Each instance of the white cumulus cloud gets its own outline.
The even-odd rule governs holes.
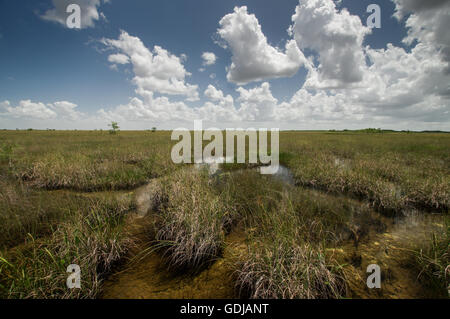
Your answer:
[[[8,115],[17,118],[23,118],[48,119],[57,118],[57,113],[43,103],[39,102],[33,102],[30,100],[21,100],[17,106],[10,106],[10,102],[6,102],[6,115]]]
[[[138,94],[158,93],[170,95],[185,95],[189,101],[194,101],[198,99],[197,85],[192,85],[185,82],[185,78],[191,75],[184,67],[183,62],[186,58],[185,54],[180,57],[173,54],[159,46],[155,45],[153,50],[148,49],[138,37],[132,36],[123,30],[118,39],[103,39],[102,42],[109,47],[118,50],[120,54],[110,55],[108,61],[115,63],[129,61],[124,58],[127,57],[133,66],[134,77],[133,82],[137,87]]]
[[[319,64],[317,69],[317,77],[310,81],[307,85],[324,88],[348,86],[353,83],[362,81],[366,64],[362,44],[365,36],[370,33],[370,29],[364,26],[358,16],[352,15],[346,9],[338,10],[334,2],[330,0],[306,0],[300,2],[296,9],[295,13],[292,17],[293,24],[290,29],[300,50],[309,49],[315,51],[318,55]]]
[[[52,110],[57,114],[58,118],[70,120],[74,121],[77,120],[82,119],[85,115],[82,113],[76,110],[77,106],[78,105],[67,101],[59,101],[47,105]]]
[[[82,118],[84,114],[76,110],[77,105],[73,103],[65,101],[61,101],[45,104],[41,102],[33,102],[30,100],[21,100],[18,105],[13,107],[9,101],[0,102],[0,114],[4,117],[23,119],[28,119],[47,120],[54,119],[77,120]]]
[[[275,115],[276,107],[278,102],[276,98],[274,98],[271,92],[269,83],[264,81],[261,86],[250,89],[245,89],[240,86],[237,90],[240,95],[238,99],[240,106],[239,113],[242,119],[250,121],[262,121],[273,120]]]
[[[396,5],[396,12],[395,16],[399,19],[406,15],[410,14],[406,21],[406,25],[408,29],[408,36],[404,40],[405,43],[410,44],[416,40],[422,43],[435,48],[440,52],[442,58],[447,64],[446,71],[450,73],[450,1],[446,0],[429,0],[425,1],[415,0],[393,0]]]
[[[265,79],[293,76],[305,62],[305,58],[293,39],[287,42],[284,51],[270,45],[262,31],[258,20],[254,14],[249,14],[246,6],[234,8],[234,12],[226,15],[219,21],[220,27],[217,31],[219,35],[226,43],[232,53],[232,62],[228,69],[227,79],[232,82],[239,84],[245,84],[254,81],[261,81]]]

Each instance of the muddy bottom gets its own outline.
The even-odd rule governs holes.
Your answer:
[[[346,265],[345,274],[350,298],[387,298],[391,299],[420,298],[432,298],[437,297],[434,291],[427,289],[423,282],[419,282],[417,271],[411,265],[413,250],[418,244],[429,241],[433,232],[445,232],[444,216],[435,214],[423,214],[413,210],[404,217],[393,219],[388,223],[386,231],[378,234],[373,233],[356,246],[352,244],[348,244],[334,251]],[[366,271],[369,264],[376,264],[380,266],[381,272],[381,288],[368,289],[366,281],[369,275]]]
[[[153,252],[138,261],[131,261],[125,266],[121,272],[113,274],[103,285],[103,294],[99,297],[107,299],[183,299],[228,299],[237,297],[234,284],[232,264],[235,256],[245,250],[245,234],[240,228],[229,234],[226,238],[226,245],[222,256],[217,258],[209,267],[197,273],[191,274],[177,274],[171,271],[167,268],[167,264],[159,252]]]

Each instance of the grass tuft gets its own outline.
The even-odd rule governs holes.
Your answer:
[[[207,172],[190,169],[185,169],[177,172],[161,181],[157,197],[160,203],[159,208],[159,217],[157,237],[160,246],[165,247],[170,266],[177,268],[194,268],[201,267],[207,262],[219,256],[222,250],[224,242],[224,228],[231,223],[233,216],[233,210],[224,199],[224,194],[217,194],[213,189]]]
[[[0,298],[93,298],[97,296],[103,276],[109,272],[111,268],[125,253],[132,244],[131,239],[127,238],[126,233],[122,231],[122,222],[124,216],[132,206],[129,200],[113,201],[97,199],[91,201],[89,211],[78,210],[74,212],[63,222],[58,225],[51,237],[36,239],[29,234],[25,243],[5,252],[0,252]],[[67,289],[66,284],[67,275],[66,268],[71,264],[78,264],[81,269],[81,289]]]

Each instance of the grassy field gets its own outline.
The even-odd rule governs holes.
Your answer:
[[[209,266],[223,254],[227,236],[237,227],[244,228],[245,250],[231,261],[236,297],[265,298],[323,298],[368,297],[356,291],[352,275],[356,270],[364,273],[364,255],[353,250],[369,247],[371,242],[385,234],[405,216],[412,212],[427,216],[438,216],[437,227],[427,229],[424,239],[409,240],[402,248],[400,264],[419,284],[418,296],[448,297],[447,289],[450,283],[449,252],[450,225],[448,212],[450,204],[450,134],[441,133],[347,132],[281,132],[280,137],[280,162],[292,172],[293,183],[288,184],[271,176],[263,176],[247,165],[231,165],[212,178],[206,171],[194,169],[192,165],[174,165],[170,157],[172,145],[169,132],[121,132],[115,135],[100,131],[0,131],[0,298],[96,298],[101,294],[103,281],[117,270],[130,255],[140,238],[129,229],[129,217],[138,210],[134,190],[152,181],[156,182],[154,193],[148,195],[151,202],[147,240],[147,246],[162,255],[170,272],[196,273]],[[77,263],[82,269],[82,289],[66,289],[66,266]]]

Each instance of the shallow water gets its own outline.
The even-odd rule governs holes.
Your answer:
[[[164,299],[168,298],[189,299],[222,299],[235,298],[235,288],[233,282],[233,270],[231,266],[233,258],[245,250],[245,233],[242,228],[238,227],[226,236],[224,252],[210,266],[203,270],[194,274],[177,274],[169,270],[163,256],[157,252],[151,252],[141,257],[142,253],[149,249],[149,242],[143,239],[131,253],[130,260],[124,265],[120,271],[110,276],[103,285],[100,298],[111,299]],[[129,218],[128,225],[135,237],[141,237],[147,223],[151,217],[153,195],[156,189],[156,183],[153,181],[137,189],[135,193],[137,208],[137,214]]]
[[[151,253],[136,263],[129,262],[121,272],[114,274],[104,283],[101,298],[108,299],[166,299],[170,298],[183,299],[229,299],[237,297],[234,285],[232,263],[233,258],[245,250],[245,233],[241,230],[235,230],[226,237],[226,245],[222,256],[217,258],[209,267],[195,274],[177,274],[170,271],[161,255],[156,252]]]
[[[417,211],[406,212],[405,217],[391,218],[387,219],[387,228],[385,232],[371,234],[357,246],[348,244],[334,250],[339,260],[349,263],[345,269],[346,277],[349,288],[349,297],[358,298],[422,298],[437,297],[418,281],[417,272],[410,266],[413,250],[431,238],[431,233],[445,232],[445,216],[437,214],[421,213]],[[368,289],[366,282],[368,275],[366,269],[369,264],[376,264],[380,266],[382,280],[380,289]]]
[[[421,298],[430,296],[417,279],[417,274],[411,270],[408,264],[413,246],[429,239],[431,233],[444,231],[444,215],[408,211],[403,217],[389,218],[372,211],[367,220],[369,230],[363,239],[348,240],[341,246],[327,251],[344,265],[346,280],[348,287],[348,297],[355,298]],[[161,255],[156,252],[151,253],[138,261],[131,261],[125,264],[120,271],[110,276],[104,284],[102,298],[233,298],[237,296],[234,285],[232,264],[236,257],[246,252],[246,234],[243,228],[236,228],[226,238],[226,243],[223,254],[208,268],[195,274],[175,274],[168,269]],[[151,200],[156,184],[152,182],[135,191],[137,206],[137,215],[131,218],[130,222],[137,230],[151,211]],[[377,264],[381,267],[382,279],[382,289],[369,289],[366,284],[367,274],[366,269],[369,264]],[[293,176],[288,168],[281,166],[278,172],[272,177],[292,187],[295,183]],[[148,242],[142,241],[141,245],[131,252],[131,258],[149,246]],[[308,190],[312,196],[327,196],[336,197],[316,190]],[[380,230],[379,224],[386,226]],[[361,201],[359,205],[368,205]]]
[[[295,181],[294,176],[290,170],[290,169],[282,165],[279,165],[279,169],[278,170],[275,174],[271,175],[274,179],[282,182],[290,186],[294,186],[295,185]]]

